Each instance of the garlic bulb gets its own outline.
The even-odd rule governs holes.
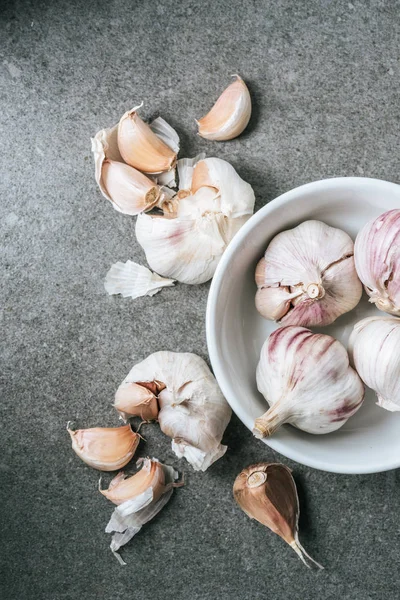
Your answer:
[[[132,458],[139,444],[140,436],[132,430],[129,425],[113,428],[95,428],[76,430],[71,430],[68,422],[67,430],[71,437],[72,441],[72,448],[81,459],[90,466],[96,469],[104,471],[111,471],[119,469],[126,465]]]
[[[211,278],[222,255],[229,242],[253,212],[255,197],[251,186],[242,180],[231,165],[225,161],[215,158],[207,158],[195,163],[184,158],[184,162],[178,161],[178,169],[184,188],[180,188],[176,196],[162,205],[164,216],[140,214],[136,223],[136,237],[146,253],[147,262],[152,269],[164,277],[169,277],[184,283],[193,284],[203,283]]]
[[[159,118],[155,126],[156,130],[144,122],[139,116],[137,112],[141,105],[125,113],[120,120],[118,127],[118,145],[121,155],[126,163],[145,173],[158,173],[169,170],[175,166],[177,153],[179,149],[179,139],[176,133],[163,119]]]
[[[208,114],[201,118],[197,123],[199,127],[198,132],[200,136],[209,140],[221,141],[230,140],[236,137],[242,133],[248,124],[251,114],[251,100],[248,88],[239,75],[233,75],[237,79],[229,85],[220,96]]]
[[[119,387],[116,393],[114,406],[118,411],[121,417],[124,421],[134,416],[139,416],[144,420],[152,420],[157,419],[159,410],[157,398],[158,393],[163,389],[163,385],[158,382],[130,382],[124,381]]]
[[[377,405],[389,411],[400,411],[400,319],[393,317],[376,316],[364,319],[356,324],[349,340],[349,351],[356,369],[364,383],[376,392],[378,399]]]
[[[313,333],[304,327],[288,326],[278,329],[270,334],[262,348],[256,376],[258,389],[266,399],[270,407],[268,411],[255,421],[254,434],[260,438],[272,435],[282,424],[289,423],[304,431],[314,434],[324,434],[337,430],[360,408],[364,397],[364,387],[358,375],[350,366],[347,352],[340,342],[327,335]]]
[[[108,490],[100,490],[103,495],[117,505],[106,528],[106,533],[114,532],[110,546],[113,553],[122,565],[126,564],[117,551],[138,533],[143,525],[152,519],[165,505],[169,500],[173,492],[173,488],[182,486],[184,482],[176,482],[178,474],[172,467],[162,464],[156,459],[147,458],[138,460],[137,465],[143,467],[137,473],[126,479],[124,473],[119,473],[111,482]]]
[[[275,236],[268,246],[264,256],[258,263],[255,276],[258,289],[256,296],[256,307],[260,314],[267,319],[280,321],[284,325],[319,326],[331,324],[341,315],[353,309],[358,303],[362,294],[362,286],[355,269],[353,255],[353,243],[350,237],[344,232],[318,221],[306,221],[293,229],[285,231]]]
[[[375,303],[378,309],[396,316],[400,316],[400,209],[395,209],[384,213],[374,220],[366,224],[357,235],[355,246],[355,264],[358,275],[364,285],[366,291],[370,298],[370,303]]]
[[[299,505],[296,485],[289,468],[282,464],[276,463],[259,463],[245,468],[237,477],[234,483],[233,490],[234,497],[239,506],[251,519],[255,519],[281,537],[296,553],[307,567],[311,566],[306,562],[306,558],[319,568],[324,569],[321,565],[312,559],[300,544],[298,536]]]
[[[158,292],[164,287],[174,286],[174,280],[161,277],[155,273],[153,273],[145,267],[131,261],[127,261],[126,263],[118,262],[113,265],[107,273],[105,281],[105,288],[108,294],[120,294],[124,297],[128,297],[135,298],[147,295],[152,296]]]
[[[147,382],[156,384],[159,408],[158,419],[161,430],[172,439],[172,449],[179,458],[185,457],[195,470],[205,470],[226,452],[227,447],[220,444],[223,434],[231,416],[231,409],[222,394],[215,379],[204,360],[194,354],[161,351],[153,354],[134,366],[120,387],[122,390],[131,384],[140,382],[142,386]]]

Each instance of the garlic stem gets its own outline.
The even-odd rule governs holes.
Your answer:
[[[278,430],[280,426],[287,422],[288,414],[282,408],[281,401],[277,401],[272,407],[261,416],[255,420],[253,432],[256,438],[260,439],[271,436]]]

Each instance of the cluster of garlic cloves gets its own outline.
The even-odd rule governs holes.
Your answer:
[[[250,119],[252,106],[249,90],[244,82],[239,75],[234,75],[235,79],[224,91],[220,96],[208,114],[197,121],[199,135],[205,139],[217,141],[223,141],[230,140],[240,135],[246,127]]]
[[[349,352],[356,369],[364,383],[376,392],[378,400],[377,405],[391,412],[400,411],[400,319],[387,316],[377,316],[364,319],[355,325],[349,341]]]
[[[358,234],[355,243],[355,264],[358,275],[362,282],[369,297],[370,302],[375,304],[377,308],[395,316],[400,316],[400,209],[395,209],[384,213],[364,226]]]
[[[72,439],[72,448],[83,461],[90,466],[96,469],[104,471],[110,471],[117,470],[125,466],[132,458],[136,450],[140,440],[140,436],[131,429],[130,425],[112,428],[93,428],[76,430],[72,430],[68,422],[67,429]]]
[[[262,316],[268,319],[278,321],[284,325],[297,325],[306,327],[328,325],[335,321],[337,317],[353,309],[358,303],[362,294],[362,285],[358,278],[354,264],[354,244],[348,234],[339,229],[331,227],[319,221],[307,221],[291,230],[282,232],[275,236],[268,246],[264,256],[257,265],[255,277],[258,289],[255,300],[257,309]]]
[[[304,327],[288,326],[279,329],[270,334],[262,348],[256,376],[258,389],[266,399],[270,407],[268,411],[255,421],[253,432],[259,438],[271,436],[283,423],[289,423],[304,431],[314,434],[325,434],[337,430],[361,407],[364,397],[364,386],[359,376],[349,364],[349,358],[346,350],[339,341],[327,335],[313,333]]]
[[[142,468],[133,475],[127,478],[123,472],[119,473],[111,482],[107,490],[101,490],[99,481],[99,491],[108,499],[117,505],[106,528],[106,533],[113,533],[110,548],[122,566],[126,564],[117,551],[140,531],[141,527],[155,516],[169,500],[175,487],[180,487],[184,482],[177,482],[178,474],[172,467],[161,463],[156,459],[145,458],[139,460],[136,465]]]
[[[234,497],[239,506],[251,519],[255,519],[278,535],[293,549],[307,567],[311,567],[309,563],[323,570],[321,565],[311,558],[300,544],[298,536],[299,504],[296,486],[289,468],[282,464],[276,463],[259,463],[245,468],[237,477],[234,483],[233,490]]]
[[[148,398],[158,402],[159,413],[152,418],[157,418],[162,431],[172,439],[172,449],[179,458],[183,457],[197,470],[204,471],[227,451],[227,447],[221,444],[222,437],[231,416],[231,409],[223,396],[215,379],[204,360],[198,356],[190,353],[180,353],[161,351],[153,354],[133,367],[118,390],[115,407],[125,415],[136,414],[145,418],[140,405],[135,404],[138,397],[144,397],[149,390]],[[133,404],[125,403],[122,409],[121,396],[134,398]],[[137,386],[148,386],[145,392],[138,390]]]

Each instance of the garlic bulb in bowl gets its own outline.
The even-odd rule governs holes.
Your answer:
[[[258,289],[255,302],[258,312],[267,319],[278,321],[284,325],[315,326],[330,325],[341,315],[353,309],[358,303],[362,294],[362,286],[355,269],[353,256],[354,244],[349,235],[343,231],[329,226],[319,221],[311,220],[302,223],[293,229],[284,231],[275,236],[268,246],[263,257],[257,265],[255,277]]]
[[[386,212],[364,226],[358,234],[355,243],[355,263],[358,275],[364,285],[366,291],[370,298],[370,302],[375,304],[380,310],[396,316],[400,316],[400,209],[394,209]]]
[[[145,251],[147,262],[153,270],[163,277],[169,277],[188,284],[198,284],[206,282],[213,276],[218,263],[228,244],[240,228],[253,213],[255,198],[253,188],[242,179],[228,162],[217,158],[183,159],[178,160],[179,190],[175,196],[162,204],[163,215],[139,214],[136,224],[136,238]]]
[[[283,423],[289,423],[304,431],[314,434],[323,434],[332,432],[340,428],[360,407],[364,398],[364,387],[360,378],[350,366],[347,352],[340,342],[327,335],[313,333],[304,327],[288,326],[277,329],[267,339],[262,348],[256,376],[258,388],[270,406],[269,410],[255,421],[253,432],[259,438],[271,436]]]
[[[378,399],[377,405],[389,411],[400,411],[400,319],[393,317],[376,316],[364,319],[355,325],[349,341],[349,352],[359,375],[366,385],[376,392]]]

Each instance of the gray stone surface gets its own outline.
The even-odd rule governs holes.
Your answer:
[[[177,491],[169,505],[122,551],[128,565],[122,569],[109,551],[104,529],[112,507],[96,490],[98,476],[72,453],[65,425],[70,418],[82,427],[118,423],[110,403],[116,388],[134,362],[159,349],[196,352],[207,359],[204,319],[208,284],[197,287],[176,286],[153,297],[132,301],[105,295],[102,281],[111,262],[145,258],[134,237],[134,220],[113,210],[95,188],[89,138],[101,127],[113,124],[126,109],[144,99],[146,117],[161,114],[181,133],[183,156],[203,151],[228,159],[255,188],[258,208],[284,191],[305,182],[338,175],[366,175],[399,182],[399,3],[395,1],[284,0],[160,1],[2,1],[0,8],[0,95],[2,274],[2,360],[0,597],[5,600],[127,599],[144,600],[284,599],[319,600],[396,600],[399,596],[399,472],[362,476],[334,476],[291,463],[302,497],[301,538],[309,552],[326,566],[325,572],[309,572],[282,541],[243,515],[232,501],[231,488],[235,475],[251,461],[282,459],[256,440],[234,417],[225,435],[230,451],[205,474],[194,473],[185,463],[175,460],[168,441],[155,426],[147,426],[139,455],[154,454],[187,472],[187,486]],[[194,120],[207,110],[235,71],[249,82],[255,109],[249,129],[240,139],[221,145],[196,138]]]

